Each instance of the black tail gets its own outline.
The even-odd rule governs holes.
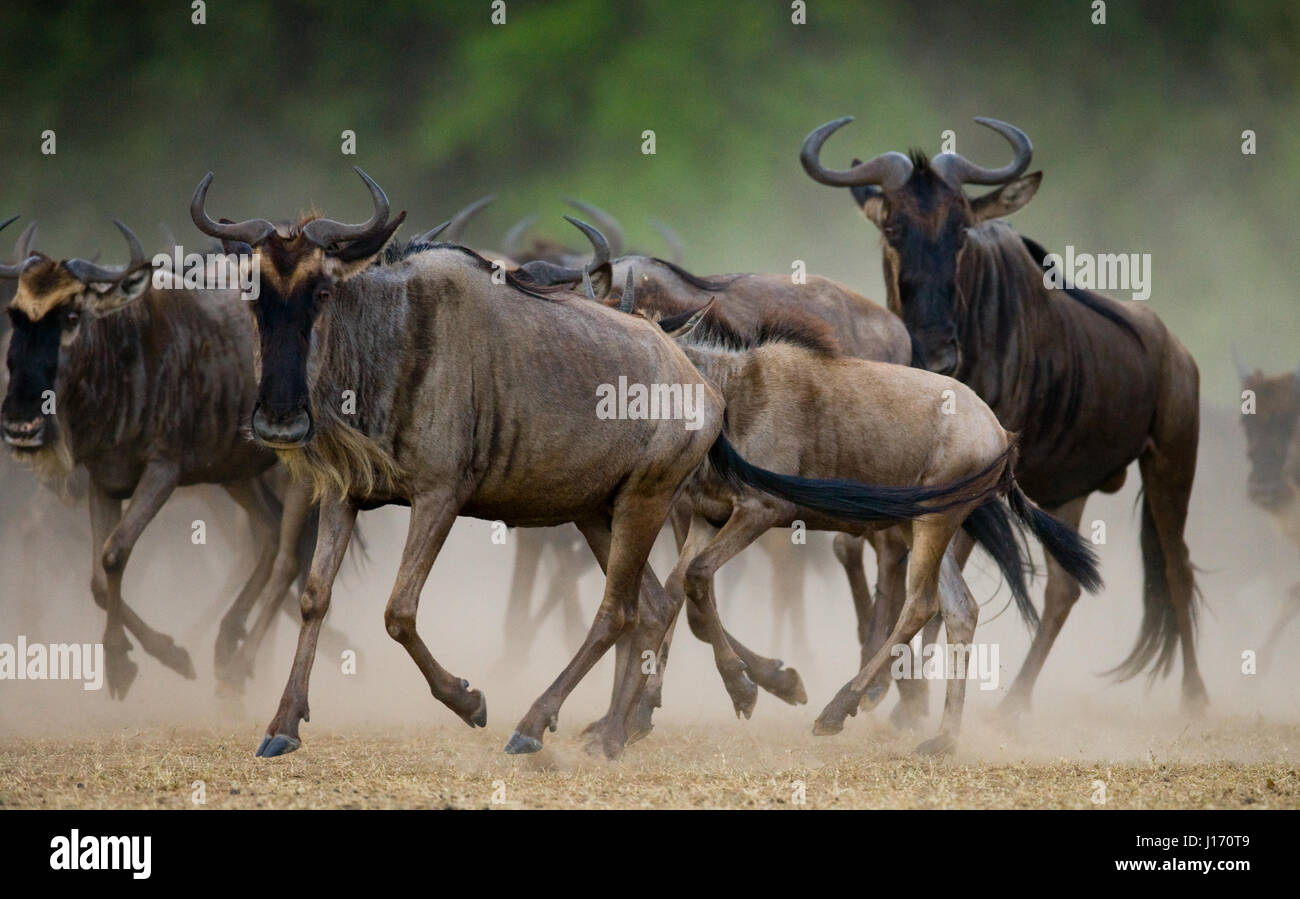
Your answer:
[[[1144,493],[1141,499],[1141,526],[1140,539],[1144,571],[1143,616],[1137,641],[1131,652],[1120,665],[1106,672],[1120,680],[1130,679],[1151,665],[1151,679],[1167,675],[1172,668],[1180,638],[1165,566],[1165,556],[1157,533],[1154,515]],[[1195,613],[1195,603],[1190,608]]]
[[[1000,500],[990,500],[974,510],[963,523],[963,528],[994,560],[1010,588],[1020,615],[1030,629],[1036,629],[1039,623],[1039,616],[1029,596],[1026,574],[1032,570],[1028,551],[1022,536],[1013,525],[1006,508]]]
[[[295,557],[298,563],[297,589],[300,593],[306,587],[319,531],[320,512],[318,502],[312,508],[299,534],[295,548]],[[358,570],[368,559],[368,553],[361,526],[358,522],[353,528],[352,537],[353,563]]]
[[[945,485],[929,487],[881,486],[840,479],[820,479],[778,474],[753,465],[741,457],[721,431],[709,452],[709,460],[713,468],[724,481],[736,487],[749,486],[828,516],[858,522],[897,521],[908,520],[981,500],[1000,489],[1000,483],[980,486],[990,473],[1003,464],[1014,449],[1014,443],[986,469],[960,481]]]
[[[1048,554],[1089,593],[1096,593],[1102,585],[1096,553],[1076,531],[1045,512],[1026,496],[1012,479],[1007,489],[1008,503],[1015,514],[1039,540]]]

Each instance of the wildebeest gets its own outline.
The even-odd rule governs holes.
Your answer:
[[[762,321],[783,316],[812,316],[831,330],[845,355],[905,366],[911,362],[912,343],[904,324],[894,313],[834,281],[812,274],[799,284],[788,275],[764,274],[696,275],[662,259],[637,255],[611,259],[611,249],[594,231],[595,255],[584,268],[572,268],[545,261],[525,263],[518,274],[549,284],[576,283],[587,277],[599,299],[610,298],[615,285],[625,284],[630,273],[634,278],[636,307],[648,314],[665,318],[694,312],[713,302],[713,316],[747,340],[757,340]],[[846,571],[854,601],[862,663],[866,663],[889,636],[905,597],[906,543],[901,534],[886,528],[869,536],[878,560],[877,602],[873,601],[863,570],[863,538],[845,534],[835,537],[835,555]],[[802,695],[802,685],[777,661],[760,657],[736,642],[733,647],[743,654],[751,680],[789,703]],[[899,707],[898,723],[905,724],[924,710],[924,685],[918,681],[898,680],[899,692],[910,700]],[[658,706],[668,647],[666,642],[657,670],[644,695],[643,705]],[[688,606],[688,621],[695,636],[706,640],[705,625],[694,604]],[[679,543],[685,539],[684,524],[675,524]],[[649,719],[644,706],[638,713],[643,726]]]
[[[681,344],[692,363],[718,387],[727,405],[727,426],[740,453],[763,468],[804,477],[923,488],[941,484],[962,486],[928,514],[902,526],[910,549],[905,603],[887,639],[818,717],[814,733],[837,733],[847,715],[855,714],[869,683],[941,608],[949,645],[964,663],[978,616],[978,606],[958,575],[956,589],[940,593],[940,571],[950,540],[962,528],[991,553],[1025,613],[1032,617],[1024,576],[1027,567],[1020,544],[996,495],[1005,492],[1011,509],[1043,542],[1050,555],[1093,591],[1099,585],[1095,557],[1076,532],[1048,516],[1024,497],[1014,477],[1015,441],[987,406],[964,384],[929,371],[842,356],[828,326],[805,314],[765,315],[753,340],[713,316],[711,305],[682,324],[679,317],[659,322]],[[744,665],[715,630],[720,627],[707,585],[717,570],[765,531],[802,522],[807,528],[861,534],[892,524],[886,516],[871,524],[803,507],[796,501],[775,497],[706,469],[697,470],[685,483],[693,514],[685,549],[665,587],[679,604],[683,595],[709,610],[719,670],[729,685],[743,674]],[[941,734],[921,745],[924,752],[947,751],[955,745],[964,699],[966,668],[961,663],[949,675]]]
[[[1300,417],[1300,370],[1269,376],[1260,370],[1250,371],[1237,359],[1236,364],[1243,391],[1252,391],[1255,408],[1242,416],[1251,468],[1248,481],[1249,499],[1270,514],[1285,537],[1300,547],[1300,429],[1296,426]],[[1270,631],[1260,654],[1262,664],[1268,664],[1274,650],[1286,627],[1300,612],[1300,582],[1293,587]]]
[[[886,510],[903,519],[926,513],[933,491],[816,481],[779,475],[746,465],[722,436],[722,399],[658,327],[563,291],[546,292],[513,277],[493,278],[493,265],[466,248],[444,244],[408,246],[404,265],[371,266],[406,215],[389,220],[389,201],[377,184],[357,168],[375,208],[368,221],[354,225],[312,216],[285,230],[264,219],[218,224],[204,210],[211,173],[199,183],[190,207],[199,230],[260,258],[261,294],[250,306],[259,336],[257,401],[251,419],[254,436],[315,482],[324,499],[320,535],[302,602],[303,624],[291,678],[257,753],[272,757],[299,747],[299,723],[308,716],[307,687],[317,636],[346,541],[359,510],[389,504],[410,505],[411,520],[399,574],[384,615],[389,634],[409,652],[436,697],[472,727],[486,724],[485,696],[439,666],[414,628],[420,590],[456,517],[463,514],[520,527],[577,523],[606,572],[605,593],[590,632],[574,658],[524,716],[505,748],[512,753],[538,751],[545,728],[555,729],[562,700],[626,630],[651,632],[656,650],[670,620],[669,605],[645,561],[683,480],[708,457],[722,475],[748,483],[761,478],[765,492],[802,497],[812,509]],[[599,398],[619,378],[645,385],[675,385],[692,406],[658,419],[627,415],[599,418]],[[642,677],[624,670],[621,691],[598,739],[608,755],[617,755],[626,741],[624,715],[638,695]],[[354,390],[355,408],[344,413],[337,397]],[[640,668],[640,658],[628,654],[629,667]]]
[[[196,675],[188,653],[168,636],[150,628],[121,598],[122,577],[134,544],[177,486],[202,483],[220,484],[248,513],[262,552],[257,565],[222,624],[217,643],[218,675],[238,688],[252,663],[240,648],[244,619],[259,600],[273,610],[298,570],[294,544],[309,510],[307,490],[289,490],[284,508],[264,475],[276,462],[274,454],[246,439],[240,428],[253,398],[251,327],[233,308],[238,292],[157,287],[140,243],[126,226],[116,223],[130,246],[130,262],[111,269],[83,259],[56,260],[32,249],[32,225],[19,237],[15,263],[0,267],[0,277],[18,280],[7,311],[13,329],[7,353],[9,380],[0,412],[0,431],[11,453],[44,477],[62,477],[79,464],[90,474],[89,500],[94,549],[92,596],[108,615],[104,639],[106,676],[111,696],[124,698],[138,672],[125,631],[130,630],[149,654],[189,679]]]
[[[1039,187],[1041,172],[1024,175],[1033,154],[1029,138],[1016,127],[991,119],[976,119],[1006,138],[1016,151],[1013,161],[997,170],[978,166],[957,154],[885,153],[841,171],[826,169],[818,159],[824,141],[852,118],[845,117],[816,128],[803,142],[800,160],[810,177],[824,184],[850,187],[855,204],[881,230],[888,305],[906,322],[928,367],[968,383],[994,410],[1005,427],[1020,434],[1020,478],[1026,493],[1052,514],[1077,529],[1089,493],[1118,491],[1134,459],[1142,474],[1141,543],[1145,574],[1143,619],[1137,643],[1115,672],[1128,678],[1151,666],[1153,675],[1168,673],[1181,642],[1184,705],[1199,709],[1207,700],[1195,653],[1196,586],[1183,534],[1197,457],[1199,374],[1191,355],[1145,304],[1122,304],[1092,291],[1045,287],[1045,250],[998,220],[1026,205]],[[1027,658],[1004,703],[1009,712],[1027,707],[1035,680],[1080,590],[1079,585],[1051,561],[1045,609]],[[998,185],[996,190],[970,199],[963,193],[965,184]]]

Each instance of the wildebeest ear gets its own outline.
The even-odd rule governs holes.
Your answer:
[[[127,305],[140,297],[149,288],[154,270],[151,266],[145,266],[129,274],[118,283],[104,286],[102,290],[93,286],[87,294],[89,298],[88,305],[90,312],[97,317],[111,313]]]
[[[1017,211],[1029,202],[1035,194],[1041,183],[1042,172],[1038,171],[1024,176],[1000,187],[996,190],[972,200],[971,205],[977,222],[1003,217]]]
[[[849,187],[850,193],[856,207],[861,208],[865,206],[869,199],[873,197],[879,197],[882,193],[881,189],[878,185],[872,184],[865,184],[861,185],[854,185]],[[851,166],[856,167],[862,164],[861,160],[855,157],[852,161]]]
[[[342,262],[348,263],[366,259],[379,253],[405,219],[407,213],[403,211],[371,236],[346,244],[342,249],[329,254]]]
[[[716,297],[697,310],[691,310],[659,320],[660,326],[668,336],[676,340],[681,340],[687,338],[695,330],[702,320],[711,310],[716,302]]]
[[[591,270],[584,269],[589,278],[595,298],[600,299],[605,299],[611,296],[613,280],[612,265],[609,261]]]

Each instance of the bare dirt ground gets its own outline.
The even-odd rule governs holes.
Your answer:
[[[302,751],[271,761],[252,758],[251,728],[145,728],[92,737],[0,740],[0,807],[9,808],[1197,808],[1300,808],[1300,727],[1252,722],[1188,723],[1174,738],[1152,736],[1144,753],[1133,743],[1114,760],[1085,757],[1082,725],[1072,736],[1059,733],[1014,763],[1003,760],[1011,734],[980,730],[950,759],[928,759],[911,753],[916,737],[898,733],[882,721],[854,722],[845,735],[828,741],[790,727],[758,729],[750,723],[662,726],[615,763],[588,757],[575,737],[557,733],[539,755],[516,759],[502,754],[505,731],[455,729],[311,730]],[[203,804],[195,802],[198,780],[203,782]]]

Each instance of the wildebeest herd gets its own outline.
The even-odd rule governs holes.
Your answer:
[[[246,512],[260,555],[215,636],[216,675],[225,689],[240,691],[271,623],[300,579],[301,630],[286,689],[256,753],[273,757],[299,748],[309,680],[334,582],[362,510],[408,505],[410,524],[384,621],[439,699],[472,728],[487,723],[485,694],[438,663],[414,625],[421,591],[455,519],[463,515],[515,526],[521,566],[534,566],[544,544],[525,529],[575,525],[606,576],[603,598],[578,651],[520,720],[505,751],[537,752],[568,694],[612,647],[616,677],[608,712],[584,732],[611,759],[652,730],[677,617],[684,605],[691,634],[708,644],[736,713],[749,716],[761,688],[791,704],[808,701],[798,672],[741,644],[722,623],[712,582],[720,567],[773,528],[832,531],[856,612],[861,665],[816,717],[814,733],[831,734],[898,684],[900,719],[916,719],[927,706],[924,681],[891,678],[891,664],[918,633],[929,647],[943,630],[950,667],[940,732],[919,749],[942,753],[955,747],[965,698],[965,664],[980,612],[961,572],[977,543],[995,562],[1035,637],[1003,707],[1020,713],[1076,599],[1102,586],[1096,556],[1078,531],[1089,494],[1119,490],[1134,460],[1142,476],[1143,619],[1136,644],[1116,674],[1168,673],[1181,655],[1183,702],[1194,711],[1208,702],[1196,659],[1197,589],[1184,535],[1199,438],[1199,372],[1189,353],[1142,302],[1121,303],[1089,290],[1046,285],[1047,250],[1002,222],[1040,188],[1028,136],[1003,121],[977,119],[1011,144],[1012,161],[990,169],[954,153],[887,152],[839,171],[822,164],[822,145],[850,119],[820,126],[805,139],[799,159],[813,181],[845,188],[883,237],[886,306],[817,275],[696,275],[681,267],[677,237],[664,229],[674,260],[623,253],[616,222],[578,202],[591,252],[525,236],[532,220],[512,228],[500,251],[461,245],[460,231],[484,200],[439,227],[402,242],[384,190],[359,168],[374,214],[354,225],[311,214],[297,221],[214,219],[207,209],[212,173],[200,181],[189,206],[195,226],[217,241],[197,288],[120,223],[130,260],[119,267],[40,253],[30,224],[0,276],[17,284],[8,308],[7,382],[0,424],[9,452],[46,483],[85,476],[94,551],[91,596],[107,617],[103,640],[110,695],[124,698],[137,674],[128,633],[169,669],[194,678],[190,654],[135,613],[122,596],[122,575],[135,543],[178,485],[219,484]],[[1300,376],[1241,372],[1259,410],[1245,419],[1253,468],[1249,493],[1300,543],[1294,492],[1300,484]],[[1042,619],[1029,599],[1029,533],[1044,547],[1049,569]],[[665,525],[675,535],[679,560],[662,583],[646,562]],[[233,259],[254,264],[257,297],[211,283]],[[863,571],[865,542],[878,557],[874,592]],[[1273,636],[1300,608],[1297,592]]]

